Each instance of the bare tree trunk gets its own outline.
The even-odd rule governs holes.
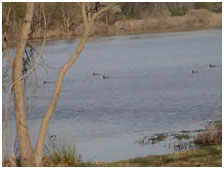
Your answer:
[[[23,81],[19,81],[14,87],[14,105],[16,120],[16,124],[18,143],[19,150],[21,158],[21,165],[24,166],[34,166],[34,154],[32,146],[30,140],[27,124],[26,115],[24,109],[24,96]],[[28,34],[30,33],[30,29],[34,10],[34,4],[33,2],[31,3],[27,3],[26,8],[26,12],[24,21],[19,41],[17,42],[15,60],[14,58],[13,76],[12,74],[13,79],[13,83],[22,77],[22,66],[24,53],[26,45],[28,38]]]
[[[64,77],[67,71],[73,64],[77,59],[81,52],[87,39],[88,39],[89,31],[89,29],[86,16],[85,4],[83,2],[81,7],[82,9],[82,15],[84,23],[84,31],[80,42],[76,50],[73,55],[61,68],[57,78],[55,89],[48,108],[43,119],[39,133],[39,134],[35,149],[35,164],[36,162],[37,166],[41,166],[42,162],[43,148],[44,143],[46,134],[47,133],[48,125],[50,119],[55,109],[61,90],[62,85],[63,83]]]
[[[94,14],[92,18],[91,18],[89,22],[86,15],[86,7],[85,3],[81,3],[81,10],[83,21],[84,28],[83,33],[83,34],[79,43],[79,44],[74,53],[70,58],[61,68],[58,75],[54,92],[52,97],[48,108],[42,121],[41,128],[40,126],[39,134],[35,149],[35,162],[37,166],[41,166],[42,162],[43,148],[44,143],[46,134],[47,133],[48,125],[49,121],[55,110],[56,106],[61,90],[64,78],[65,75],[69,68],[72,66],[79,56],[88,38],[90,30],[92,26],[95,19],[102,13],[113,7],[116,3],[113,3],[110,5],[101,9],[101,10]]]

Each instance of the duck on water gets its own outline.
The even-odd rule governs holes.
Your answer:
[[[108,79],[110,77],[108,76],[103,75],[103,77],[102,75],[103,79]]]
[[[98,76],[102,74],[93,72],[93,76]]]
[[[93,72],[93,74],[91,75],[96,76],[100,76],[102,74]],[[104,79],[108,79],[109,77],[110,76],[103,75],[102,78]]]
[[[209,64],[210,69],[212,67],[218,67],[215,65]]]
[[[215,65],[209,64],[209,66],[210,68],[215,67],[221,67],[223,65]]]
[[[53,83],[48,81],[43,81],[44,84],[48,84]]]
[[[196,71],[192,70],[192,74],[199,73],[199,71]]]

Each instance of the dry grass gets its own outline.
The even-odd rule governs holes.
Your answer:
[[[17,159],[15,155],[11,155],[7,157],[7,159],[2,162],[2,166],[7,167],[17,167],[18,166]]]
[[[222,15],[220,14],[213,13],[205,9],[196,10],[191,10],[187,11],[189,12],[184,16],[180,16],[170,17],[171,16],[164,17],[152,17],[143,19],[135,20],[118,21],[114,24],[116,29],[112,29],[115,31],[115,30],[119,32],[121,30],[128,32],[143,32],[166,31],[179,31],[196,29],[217,28],[221,28],[222,24]]]
[[[221,145],[222,143],[222,121],[220,120],[218,121],[217,121],[210,123],[206,126],[205,131],[202,132],[198,134],[194,141],[196,144],[201,145]]]
[[[66,141],[62,139],[52,139],[48,138],[45,143],[43,151],[44,151],[44,153],[43,162],[44,166],[56,166],[61,167],[77,165],[79,162],[78,155],[77,157],[75,145],[71,143],[68,139]],[[2,165],[6,167],[16,167],[20,166],[20,159],[19,155],[9,155],[11,156],[7,156]]]
[[[78,161],[75,145],[73,144],[67,139],[67,141],[66,141],[63,139],[58,138],[56,139],[51,139],[49,138],[46,142],[44,146],[44,162],[48,167],[52,163],[55,165],[59,165],[61,164],[70,166]]]

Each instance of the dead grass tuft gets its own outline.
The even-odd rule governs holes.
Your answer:
[[[222,121],[220,120],[218,121],[217,121],[210,123],[206,126],[205,131],[202,132],[198,134],[194,141],[196,143],[194,144],[203,145],[221,145],[222,143]]]

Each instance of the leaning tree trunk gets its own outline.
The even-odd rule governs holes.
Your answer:
[[[82,18],[83,16],[84,29],[82,37],[78,46],[74,53],[70,58],[61,68],[57,78],[55,89],[48,108],[42,121],[41,127],[40,129],[38,138],[37,143],[35,149],[35,163],[38,165],[36,166],[41,166],[42,164],[43,147],[48,127],[48,124],[51,117],[52,116],[56,106],[61,90],[64,78],[65,75],[68,70],[78,58],[84,46],[89,34],[89,27],[87,21],[86,15],[85,4],[83,3],[81,4]]]
[[[23,82],[21,79],[14,87],[14,106],[16,121],[17,136],[18,142],[18,146],[21,158],[21,165],[24,166],[34,166],[34,154],[33,149],[31,144],[28,130],[26,117],[24,107],[24,95]],[[13,82],[15,82],[22,77],[22,66],[24,53],[26,45],[28,38],[28,34],[30,33],[30,29],[34,10],[34,4],[33,2],[31,3],[27,3],[26,8],[26,12],[25,17],[21,31],[20,39],[17,43],[16,49],[16,53],[14,61],[13,73],[12,78]]]
[[[103,8],[93,15],[89,22],[86,15],[86,7],[85,2],[81,3],[81,10],[83,22],[84,29],[83,30],[83,34],[79,43],[74,53],[69,59],[61,68],[58,75],[55,87],[54,92],[47,110],[43,119],[42,122],[40,129],[38,138],[35,149],[35,155],[34,159],[37,166],[41,166],[42,162],[43,148],[44,143],[46,134],[47,133],[48,125],[49,121],[55,110],[56,106],[61,90],[64,78],[68,69],[72,66],[79,56],[88,38],[90,30],[92,26],[95,19],[102,13],[113,7],[116,3],[113,3]]]

